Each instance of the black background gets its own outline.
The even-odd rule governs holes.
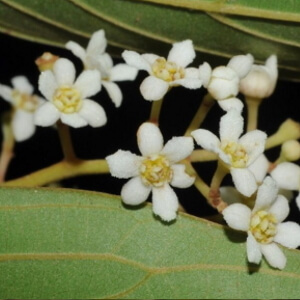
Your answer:
[[[124,99],[120,108],[116,108],[107,95],[104,89],[98,94],[92,98],[102,105],[107,113],[108,123],[104,127],[98,128],[85,127],[78,129],[70,128],[75,150],[79,158],[94,159],[103,158],[119,149],[128,150],[139,154],[136,142],[136,132],[140,124],[148,120],[151,104],[143,99],[139,91],[139,85],[146,74],[141,71],[134,82],[123,82],[119,84],[123,92]],[[82,70],[81,62],[67,50],[34,43],[5,35],[0,33],[0,83],[10,85],[11,78],[17,75],[26,75],[35,88],[35,93],[40,94],[37,88],[39,72],[33,61],[44,52],[49,51],[57,55],[69,58],[75,63],[78,73]],[[19,177],[62,160],[62,153],[57,132],[53,127],[46,128],[38,127],[36,133],[33,138],[15,145],[15,155],[8,169],[7,180]],[[160,128],[166,141],[172,137],[184,134],[185,130],[199,105],[205,93],[204,89],[192,91],[179,87],[171,90],[165,98],[161,113]],[[299,107],[300,109],[299,83],[283,81],[279,81],[274,94],[262,103],[259,116],[259,128],[269,135],[275,132],[281,123],[288,118],[300,121]],[[66,187],[100,191],[119,195],[122,185],[127,181],[113,178],[109,175],[90,175],[64,180],[61,184]],[[188,189],[175,190],[181,202],[189,213],[199,216],[206,216],[215,212],[209,207],[196,189],[192,187]],[[218,135],[219,120],[223,113],[216,104],[203,123],[202,128],[208,128]],[[197,164],[196,167],[202,177],[209,183],[215,169],[215,162]],[[293,212],[289,218],[299,222],[300,215],[293,200],[291,206]],[[270,160],[274,160],[278,157],[279,149],[274,149],[266,153]],[[0,99],[0,109],[1,113],[10,107],[4,100]],[[120,58],[114,58],[116,63],[121,62]],[[226,178],[225,184],[230,182],[230,178]],[[215,66],[212,60],[210,65]]]

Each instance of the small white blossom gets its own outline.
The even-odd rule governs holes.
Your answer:
[[[140,70],[144,70],[148,72],[150,76],[146,77],[139,88],[145,100],[156,101],[162,99],[169,89],[171,87],[180,85],[190,89],[196,89],[202,87],[202,82],[199,78],[198,71],[196,68],[186,68],[194,59],[196,55],[191,40],[185,40],[185,41],[174,43],[172,48],[169,53],[167,59],[158,56],[154,54],[138,54],[137,52],[125,50],[122,55],[126,63]]]
[[[253,98],[262,99],[270,96],[274,91],[276,84],[278,76],[277,59],[276,55],[272,55],[266,60],[265,65],[259,65],[253,64],[249,73],[240,82],[240,92],[249,97]]]
[[[74,41],[70,41],[65,44],[66,48],[68,49],[83,62],[85,69],[91,69],[89,70],[97,69],[101,74],[102,83],[114,104],[118,107],[121,105],[123,97],[122,93],[119,87],[115,82],[130,80],[135,80],[137,73],[137,69],[126,64],[120,63],[114,66],[113,61],[110,55],[105,52],[107,46],[107,42],[104,30],[99,30],[93,33],[86,49]]]
[[[248,261],[252,263],[259,264],[263,255],[270,265],[275,268],[282,269],[286,266],[286,258],[277,243],[289,248],[297,248],[300,244],[300,226],[293,222],[286,222],[282,223],[289,213],[289,207],[287,199],[283,196],[278,194],[278,189],[274,180],[270,177],[266,177],[263,183],[258,189],[256,201],[252,211],[245,204],[236,203],[229,206],[223,210],[223,215],[225,220],[230,227],[236,230],[246,231],[248,233],[247,244],[247,253]]]
[[[226,66],[219,66],[213,69],[210,66],[207,62],[203,63],[199,68],[199,77],[203,82],[204,87],[208,90],[212,97],[216,99],[221,107],[226,111],[231,108],[236,108],[234,109],[240,110],[243,105],[239,99],[235,98],[239,91],[239,87],[240,79],[246,76],[250,69],[253,63],[253,57],[250,53],[246,55],[240,55],[232,57]],[[228,104],[223,107],[222,105],[223,101],[230,99],[230,107],[228,108]]]
[[[163,146],[163,137],[158,127],[151,123],[143,123],[140,127],[137,133],[138,145],[142,156],[135,155],[129,151],[118,150],[116,153],[106,157],[112,176],[119,178],[131,178],[122,188],[121,195],[123,202],[130,205],[138,205],[147,200],[150,193],[152,191],[153,212],[165,221],[171,221],[176,218],[176,213],[179,205],[177,197],[170,185],[179,188],[186,188],[190,186],[194,183],[194,178],[185,173],[185,165],[177,163],[190,155],[193,150],[193,140],[189,137],[174,137]]]
[[[267,135],[263,132],[259,130],[251,131],[240,137],[243,131],[244,120],[240,113],[236,109],[231,109],[221,118],[219,131],[220,133],[220,139],[215,135],[209,131],[204,129],[198,129],[192,132],[191,134],[195,139],[198,145],[217,154],[221,160],[230,170],[234,184],[238,191],[244,195],[249,197],[257,190],[257,184],[255,176],[249,169],[250,165],[263,153]]]
[[[48,101],[38,108],[35,114],[35,124],[42,126],[50,126],[60,119],[64,123],[75,128],[82,127],[88,125],[95,127],[103,126],[107,120],[105,112],[99,104],[87,98],[99,92],[101,88],[100,75],[97,70],[86,70],[81,73],[75,81],[76,72],[73,63],[67,59],[61,58],[53,64],[53,71],[48,70],[41,73],[39,80],[39,89]]]
[[[286,190],[294,191],[298,191],[299,192],[297,197],[296,198],[296,203],[299,209],[300,209],[300,168],[297,164],[290,162],[284,162],[279,164],[272,170],[270,174],[280,188]]]
[[[14,110],[12,121],[12,128],[14,136],[16,141],[20,142],[26,140],[32,136],[35,132],[36,128],[34,122],[34,114],[36,110],[39,106],[45,102],[45,100],[36,95],[33,94],[33,87],[25,76],[17,76],[12,78],[12,88],[8,86],[0,84],[0,96],[9,103],[13,106]]]

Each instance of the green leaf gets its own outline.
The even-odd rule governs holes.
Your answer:
[[[20,18],[10,18],[3,13],[0,24],[3,28],[2,31],[16,27],[12,33],[21,36],[28,29],[21,18],[29,18],[43,24],[47,31],[53,32],[49,36],[49,43],[58,43],[62,45],[69,40],[75,40],[85,46],[88,38],[93,32],[101,28],[105,30],[108,39],[114,53],[120,54],[123,49],[133,49],[142,52],[151,52],[166,56],[170,48],[171,43],[185,39],[192,39],[198,53],[195,65],[207,61],[215,65],[227,63],[228,59],[234,55],[245,53],[252,53],[255,57],[257,63],[263,63],[272,53],[278,56],[281,78],[300,80],[300,65],[299,54],[300,40],[299,35],[300,1],[240,0],[236,1],[190,0],[150,0],[146,1],[122,0],[43,0],[0,0],[12,9],[20,14]],[[30,36],[30,32],[41,42],[45,42],[42,29],[36,32],[29,31],[26,36]],[[241,16],[231,16],[236,14]]]
[[[81,298],[138,298],[143,299],[178,298],[297,298],[300,287],[300,255],[298,250],[284,250],[288,260],[286,269],[282,271],[272,269],[264,262],[258,267],[246,263],[245,235],[213,223],[181,213],[173,224],[164,224],[153,217],[151,205],[132,209],[125,208],[118,197],[92,192],[50,189],[1,188],[0,193],[0,267],[0,298],[36,298],[43,299],[58,298],[62,299]]]

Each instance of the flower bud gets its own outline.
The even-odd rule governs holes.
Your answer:
[[[210,80],[207,88],[210,94],[217,100],[223,100],[229,98],[235,97],[238,93],[239,89],[239,78],[236,72],[232,69],[228,67],[224,66],[220,66],[215,68],[212,72]]]
[[[287,161],[295,161],[299,159],[300,159],[300,143],[296,140],[290,140],[283,143],[281,148],[281,152],[280,156],[284,158]]]
[[[52,69],[53,65],[59,57],[52,54],[53,53],[47,52],[45,52],[41,55],[43,56],[38,57],[35,61],[35,63],[41,72],[43,71],[50,70]]]
[[[245,96],[258,99],[263,99],[269,97],[274,91],[278,76],[277,63],[277,58],[275,55],[271,55],[266,61],[265,65],[253,65],[250,71],[247,76],[240,81],[240,92],[244,94]]]

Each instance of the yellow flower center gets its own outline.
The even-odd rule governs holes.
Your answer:
[[[159,57],[152,65],[152,70],[154,75],[159,78],[165,81],[169,82],[180,79],[184,78],[185,72],[183,68],[178,66],[173,62],[167,62],[165,58]]]
[[[275,216],[263,210],[261,210],[257,212],[251,217],[250,224],[250,230],[253,235],[258,242],[260,243],[267,244],[272,242],[274,237],[275,236],[277,232],[276,228],[277,222]]]
[[[248,155],[246,149],[241,145],[237,143],[233,142],[223,142],[221,146],[221,149],[230,157],[231,165],[232,167],[237,168],[245,168],[247,165],[248,159]]]
[[[80,93],[78,90],[69,86],[62,86],[56,90],[54,94],[53,101],[54,105],[62,112],[68,114],[76,112],[80,110],[82,106],[82,101]]]
[[[144,184],[148,186],[150,185],[155,187],[159,187],[163,186],[165,182],[170,182],[172,178],[173,174],[172,170],[170,166],[170,163],[164,156],[160,155],[151,155],[144,160],[140,168],[140,175]]]
[[[39,104],[39,101],[37,96],[31,95],[24,93],[20,93],[19,91],[15,90],[12,93],[12,97],[14,102],[14,106],[18,109],[20,109],[24,110],[28,112],[34,112],[37,108]]]

